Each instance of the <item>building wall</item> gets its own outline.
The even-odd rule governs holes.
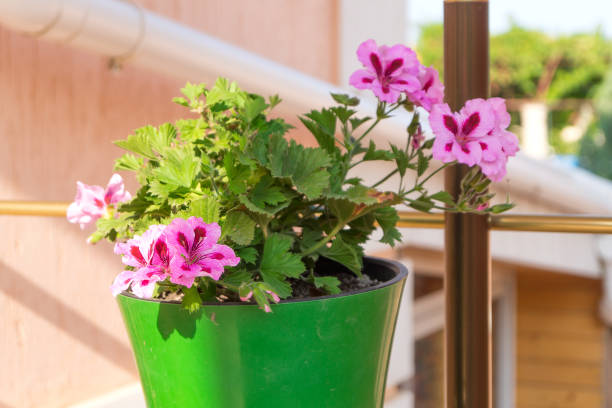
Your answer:
[[[135,366],[118,311],[108,287],[122,266],[109,244],[86,246],[84,232],[60,218],[1,216],[0,221],[0,334],[0,407],[58,407],[96,395],[137,379]],[[212,82],[214,78],[169,79],[127,66],[121,72],[109,72],[106,59],[0,29],[0,199],[70,201],[74,197],[76,179],[92,184],[106,184],[112,171],[112,160],[121,153],[110,142],[124,137],[133,129],[147,123],[161,123],[178,118],[184,112],[169,102],[186,80]],[[208,33],[315,76],[332,82],[336,80],[336,1],[322,0],[265,0],[249,2],[238,0],[139,0],[143,6],[186,23]],[[133,181],[129,180],[130,191],[136,189]]]
[[[572,276],[525,270],[517,273],[517,406],[523,408],[581,408],[602,406],[602,384],[604,349],[604,328],[598,317],[598,305],[601,298],[601,288],[600,281]]]

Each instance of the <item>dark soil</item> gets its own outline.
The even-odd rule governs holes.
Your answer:
[[[364,274],[360,277],[358,277],[347,269],[335,263],[326,260],[316,265],[315,272],[316,276],[336,276],[341,282],[340,287],[342,293],[357,291],[378,285],[383,282]],[[292,287],[293,296],[288,299],[301,299],[311,297],[327,296],[329,293],[317,288],[312,284],[303,280],[297,279],[287,279]],[[240,302],[235,293],[222,290],[219,292],[220,287],[218,287],[217,298],[220,303],[227,302]],[[183,293],[164,291],[158,298],[166,301],[182,301]]]

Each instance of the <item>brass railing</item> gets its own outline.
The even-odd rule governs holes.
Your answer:
[[[545,232],[612,234],[612,217],[577,215],[498,214],[489,216],[489,225],[492,230],[509,231],[522,231]],[[53,217],[64,217],[69,203],[61,202],[27,201],[0,201],[0,215],[42,216]],[[404,211],[400,213],[399,228],[429,228],[440,229],[444,228],[444,213],[424,213]]]

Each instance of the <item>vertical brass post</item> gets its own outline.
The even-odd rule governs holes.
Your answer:
[[[469,214],[446,214],[445,219],[445,287],[446,305],[445,348],[445,408],[492,408],[492,351],[491,328],[492,313],[491,296],[491,268],[488,223],[485,216]],[[479,97],[486,98],[489,93],[489,59],[488,0],[444,0],[444,79],[446,90],[446,101],[454,112],[459,110],[466,100]],[[454,196],[458,194],[460,181],[467,170],[466,166],[461,165],[445,170],[445,189]]]

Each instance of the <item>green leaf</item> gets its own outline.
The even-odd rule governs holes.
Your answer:
[[[176,127],[178,130],[181,139],[185,141],[191,141],[203,138],[205,131],[208,127],[206,123],[201,117],[197,119],[185,119],[176,121]]]
[[[184,294],[181,305],[183,309],[187,310],[189,313],[193,313],[197,312],[200,308],[202,304],[202,300],[200,296],[199,292],[195,284],[190,287],[191,288],[183,287],[182,286],[181,290]]]
[[[390,161],[394,160],[395,155],[391,152],[386,150],[377,150],[374,141],[370,140],[368,149],[363,157],[363,161],[368,161],[379,160]]]
[[[219,221],[220,215],[220,205],[218,199],[208,196],[201,199],[194,201],[190,202],[190,211],[189,209],[190,216],[200,217],[206,223],[215,223]]]
[[[372,118],[368,117],[363,117],[365,118],[351,118],[350,121],[352,129],[354,130],[356,129],[364,123],[370,120]]]
[[[189,102],[184,98],[180,97],[174,97],[172,100],[173,102],[183,106],[187,107],[189,106]]]
[[[274,206],[287,200],[287,198],[282,192],[280,187],[274,185],[274,180],[268,176],[264,176],[255,186],[249,195],[250,200],[257,206],[263,208],[267,205]]]
[[[399,174],[403,177],[405,174],[406,170],[410,165],[408,157],[404,150],[400,149],[393,145],[391,147],[398,170]]]
[[[236,251],[236,255],[246,264],[256,264],[258,257],[258,253],[256,249],[252,247],[247,247],[245,248],[241,248],[237,250]]]
[[[317,141],[320,147],[324,149],[328,153],[332,155],[339,154],[339,150],[335,145],[336,117],[333,111],[329,109],[323,109],[319,112],[314,110],[305,115],[305,117],[300,117],[301,121],[313,135]]]
[[[268,107],[263,97],[256,95],[252,95],[247,100],[245,104],[244,111],[245,118],[247,122],[251,122]]]
[[[331,163],[330,157],[323,149],[317,148],[306,148],[292,140],[289,144],[281,135],[273,135],[270,139],[268,150],[268,161],[267,166],[274,177],[281,178],[290,178],[298,191],[303,194],[309,199],[313,199],[318,198],[329,185],[329,174],[325,168]]]
[[[351,96],[347,94],[343,94],[331,93],[332,98],[338,103],[343,105],[350,106],[356,106],[360,103],[359,98],[355,97],[351,97]]]
[[[277,95],[273,95],[269,97],[269,105],[270,109],[272,109],[276,106],[282,101],[280,97]]]
[[[261,275],[264,281],[272,287],[274,292],[276,292],[281,298],[285,298],[291,295],[291,290],[289,284],[284,280],[288,277],[297,278],[304,272],[305,267],[301,260],[300,255],[290,252],[293,241],[290,237],[278,234],[272,234],[265,241],[260,267]]]
[[[451,194],[445,191],[440,191],[430,196],[431,199],[453,206],[455,204],[453,198]]]
[[[322,247],[318,252],[325,257],[340,263],[356,274],[357,276],[361,276],[361,272],[363,268],[361,255],[356,251],[354,247],[344,242],[339,235],[333,240],[331,247]]]
[[[150,159],[156,159],[156,156],[154,152],[151,147],[150,141],[150,137],[146,131],[141,131],[137,129],[134,134],[130,135],[124,140],[115,141],[114,144],[123,149],[129,151],[139,154]]]
[[[515,204],[509,203],[504,203],[502,204],[497,204],[490,207],[487,211],[492,213],[494,214],[498,214],[509,210],[515,207]]]
[[[401,242],[401,234],[396,227],[399,217],[397,211],[391,207],[382,207],[373,211],[373,214],[376,220],[383,231],[383,236],[380,240],[380,242],[388,244],[393,247],[396,242]]]
[[[247,245],[251,243],[254,237],[255,221],[245,213],[240,211],[232,211],[227,216],[223,228],[223,234],[229,236],[229,238],[237,244],[242,245]]]
[[[212,107],[217,104],[222,105],[219,109],[222,110],[231,107],[243,107],[247,100],[247,94],[239,88],[236,82],[231,82],[224,78],[218,78],[215,84],[208,92],[206,96],[206,103]]]
[[[252,280],[252,274],[243,267],[227,267],[220,280],[221,282],[225,282],[231,285],[236,286],[240,286],[244,283]],[[244,261],[243,257],[240,258]]]
[[[327,205],[331,213],[335,216],[342,222],[344,222],[350,218],[354,211],[357,206],[357,204],[353,202],[348,199],[338,199],[334,198],[327,201]]]
[[[136,171],[140,170],[143,166],[144,162],[143,158],[134,156],[134,155],[127,153],[115,160],[114,170],[127,170]]]
[[[418,150],[417,172],[417,175],[420,176],[424,174],[424,173],[427,169],[429,165],[429,158],[422,153],[422,150]]]
[[[195,101],[199,99],[204,93],[205,89],[205,84],[202,83],[198,84],[192,84],[188,81],[184,88],[181,89],[181,92],[191,101]]]
[[[314,283],[315,287],[325,290],[328,294],[336,294],[341,293],[339,286],[341,283],[339,279],[335,277],[331,276],[314,276]]]
[[[175,186],[191,187],[200,166],[200,160],[195,155],[192,149],[188,146],[164,150],[164,157],[160,162],[160,166],[153,170],[153,174],[159,182]]]

